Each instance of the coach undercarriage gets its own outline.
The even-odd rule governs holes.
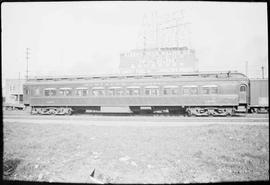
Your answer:
[[[43,115],[71,115],[73,113],[85,113],[87,109],[89,110],[93,110],[100,111],[100,107],[96,106],[90,107],[83,107],[77,106],[79,107],[32,107],[31,110],[31,114],[36,115],[38,114]]]
[[[269,108],[267,107],[253,107],[251,108],[250,109],[250,113],[268,113],[269,112]]]
[[[186,109],[186,111],[188,116],[231,116],[233,115],[235,111],[234,108],[230,107],[190,107]]]
[[[162,113],[166,112],[170,114],[181,114],[189,116],[232,116],[235,112],[235,108],[233,107],[197,107],[199,106],[194,107],[172,106],[131,106],[129,107],[132,112],[136,114],[147,113]],[[32,107],[31,112],[31,114],[36,115],[70,115],[74,113],[85,113],[87,109],[88,110],[96,111],[100,111],[100,106],[84,107],[79,107],[81,106],[75,107],[64,107],[58,106],[60,107]]]
[[[152,106],[145,107],[134,106],[130,107],[130,109],[132,112],[137,114],[141,113],[145,113],[164,112],[168,112],[171,114],[183,114],[189,116],[230,116],[234,115],[236,109],[233,107],[201,107],[195,106],[197,107],[175,106],[167,106],[169,107],[158,106],[154,107],[156,106],[150,107]]]
[[[47,115],[71,115],[72,111],[73,110],[69,107],[32,107],[31,112],[31,114],[36,115],[36,114]]]

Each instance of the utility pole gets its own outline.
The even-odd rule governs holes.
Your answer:
[[[19,93],[20,87],[20,71],[19,74],[19,78],[18,82],[19,80],[18,85],[19,83],[18,90],[18,104],[20,104],[20,91]]]
[[[30,52],[30,48],[26,48],[26,60],[27,64],[26,69],[26,80],[28,80],[28,71],[29,73],[28,68],[28,61],[30,57],[29,56]]]
[[[264,79],[264,66],[261,67],[262,71],[262,79]]]
[[[159,20],[158,16],[159,16],[156,10],[154,14],[155,15],[154,20],[156,23],[155,27],[156,29],[156,35],[155,33],[156,37],[155,39],[156,41],[155,45],[156,43],[156,46],[158,52],[160,48],[159,43],[159,33],[160,35],[159,28],[160,30],[159,25]]]
[[[248,75],[248,61],[245,61],[245,71],[247,77]]]

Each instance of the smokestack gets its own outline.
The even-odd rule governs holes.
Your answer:
[[[264,79],[264,66],[260,67],[262,68],[262,79]]]

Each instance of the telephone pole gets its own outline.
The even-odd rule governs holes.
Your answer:
[[[20,103],[20,93],[18,89],[18,103],[19,105]],[[18,82],[20,86],[21,81],[20,83],[20,71],[19,73],[19,82]],[[19,89],[21,88],[17,88]]]
[[[26,80],[28,80],[28,71],[29,73],[28,68],[28,62],[30,57],[29,56],[30,52],[30,48],[26,48],[26,62],[27,62],[26,66],[27,64],[26,69]]]

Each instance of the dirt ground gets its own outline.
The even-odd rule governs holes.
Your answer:
[[[98,180],[108,183],[182,183],[238,181],[263,180],[269,180],[269,125],[228,125],[224,124],[172,127],[149,127],[105,126],[66,124],[45,124],[4,122],[3,130],[4,148],[4,180],[16,180],[62,182],[76,182],[85,183],[90,182],[90,174],[95,168],[95,176]],[[13,166],[13,170],[7,166]]]

